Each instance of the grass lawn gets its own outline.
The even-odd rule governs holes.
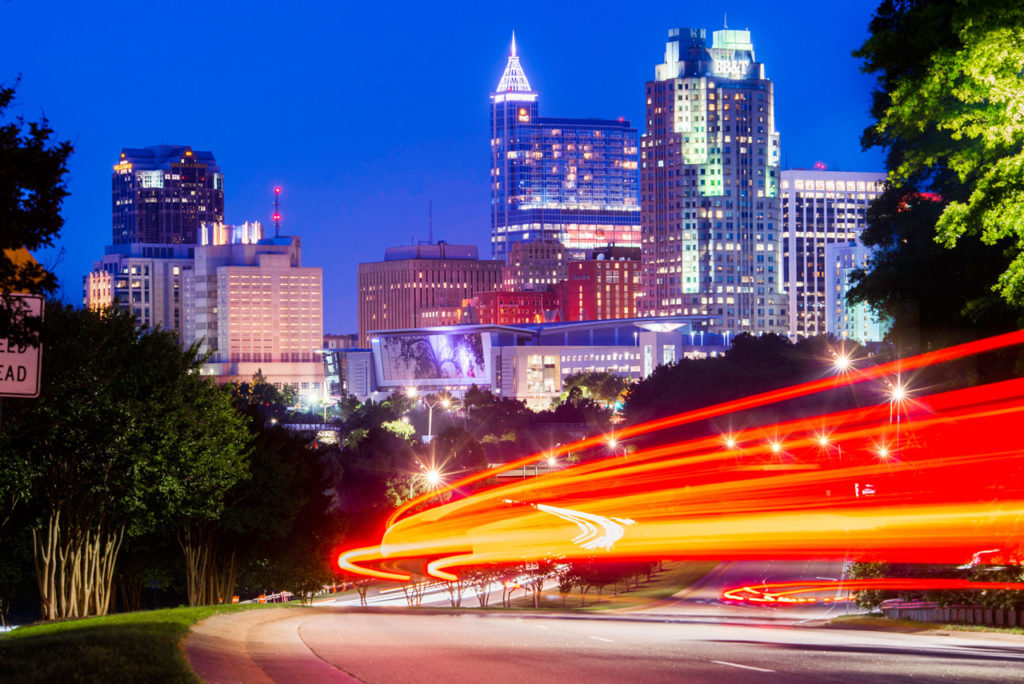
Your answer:
[[[16,629],[0,637],[0,680],[6,684],[31,682],[198,682],[179,644],[195,622],[215,614],[266,607],[249,605],[228,605],[155,610],[38,624]],[[276,607],[285,604],[269,604]]]
[[[595,587],[586,594],[586,605],[581,607],[580,591],[576,589],[565,597],[565,610],[595,611],[630,608],[667,598],[701,579],[717,565],[717,561],[665,561],[662,570],[655,573],[649,582],[643,575],[638,589],[631,582],[629,592],[624,590],[624,586],[620,581],[617,593],[614,585],[604,586],[599,596]],[[543,592],[540,601],[541,609],[563,610],[563,597],[556,589]],[[531,596],[523,596],[518,590],[512,599],[512,608],[534,610]],[[499,591],[496,596],[492,593],[490,606],[500,608],[501,597]],[[463,606],[475,605],[475,597],[469,592],[463,599]]]
[[[933,630],[975,632],[988,632],[1024,635],[1024,629],[1019,627],[1009,628],[990,626],[935,623],[898,619],[892,619],[876,615],[859,615],[855,616],[846,616],[833,619],[828,626],[838,628],[859,628],[906,632],[912,632]]]

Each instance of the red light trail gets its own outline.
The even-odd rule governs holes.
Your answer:
[[[644,560],[673,559],[853,559],[897,562],[964,563],[981,549],[1001,549],[989,562],[1020,563],[1019,542],[1024,525],[1024,471],[1017,426],[1024,420],[1024,378],[926,395],[902,382],[911,371],[1024,342],[1024,330],[712,406],[618,430],[614,437],[620,441],[851,385],[888,380],[889,397],[880,404],[666,444],[655,444],[562,470],[469,493],[464,489],[496,474],[604,444],[606,436],[594,437],[466,477],[439,489],[456,497],[448,503],[413,513],[412,508],[430,500],[436,492],[410,501],[393,513],[380,545],[343,552],[338,561],[342,570],[383,579],[408,580],[422,568],[436,579],[455,580],[462,569],[497,564],[588,558]],[[806,602],[821,585],[777,586],[730,589],[734,600],[782,603]],[[828,587],[854,591],[866,588],[852,581]],[[925,580],[891,580],[924,588]],[[986,588],[970,583],[953,588]],[[997,582],[1004,589],[1024,586]]]

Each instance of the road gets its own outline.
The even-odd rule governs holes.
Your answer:
[[[439,682],[450,684],[465,682],[764,682],[823,681],[840,682],[937,681],[1018,682],[1024,669],[1024,639],[963,634],[901,633],[785,626],[774,620],[749,617],[740,624],[715,618],[626,615],[607,616],[539,615],[491,612],[431,612],[382,609],[363,611],[347,608],[281,608],[217,616],[202,623],[186,642],[186,652],[198,675],[210,682]]]
[[[651,616],[694,617],[731,622],[744,619],[770,620],[785,624],[800,624],[810,620],[830,619],[848,612],[857,612],[856,608],[844,603],[836,603],[775,607],[735,603],[721,602],[721,594],[726,589],[756,584],[804,580],[827,579],[837,580],[844,576],[844,562],[828,561],[742,561],[721,563],[704,578],[671,598],[647,607],[635,609],[630,612]]]

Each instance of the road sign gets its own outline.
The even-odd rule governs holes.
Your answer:
[[[40,388],[41,345],[22,345],[6,339],[0,339],[0,397],[13,397],[32,398],[38,396]],[[24,305],[26,317],[43,318],[43,297],[36,295],[10,294],[5,296],[19,300]],[[0,306],[4,305],[1,295],[0,297]]]

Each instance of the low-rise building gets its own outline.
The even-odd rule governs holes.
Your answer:
[[[437,312],[437,323],[445,323],[445,317],[454,316],[454,310],[479,292],[499,289],[504,262],[480,260],[477,247],[468,245],[450,245],[441,241],[437,243],[388,248],[383,261],[358,264],[358,302],[359,342],[362,347],[368,345],[368,333],[372,330],[415,327],[420,324],[420,313],[426,311]]]
[[[562,394],[564,377],[586,371],[610,372],[637,380],[649,376],[657,366],[674,362],[684,357],[701,357],[723,353],[730,342],[727,337],[698,330],[707,317],[679,317],[510,325],[473,325],[377,331],[370,332],[373,371],[372,396],[379,398],[414,386],[422,392],[447,392],[459,395],[472,385],[524,401],[533,409],[549,408],[552,399]]]
[[[83,305],[88,308],[97,309],[116,304],[120,309],[131,311],[143,326],[173,331],[180,336],[182,332],[184,293],[183,286],[185,273],[193,267],[194,245],[126,243],[106,247],[104,256],[94,264],[93,271],[83,277]]]

